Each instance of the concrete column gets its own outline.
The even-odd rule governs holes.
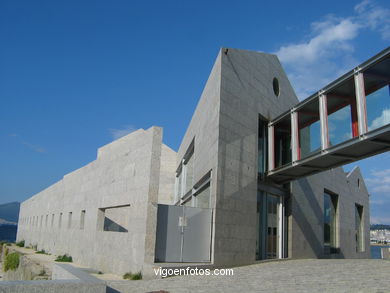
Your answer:
[[[298,114],[296,111],[292,111],[291,114],[291,140],[292,158],[292,162],[294,162],[300,159],[299,137],[298,122]]]
[[[319,110],[320,116],[321,136],[321,149],[324,150],[328,148],[329,146],[329,140],[328,125],[327,104],[327,98],[325,94],[320,93],[319,96]]]
[[[268,128],[268,171],[272,171],[275,167],[275,158],[274,151],[275,153],[274,138],[274,127],[273,125],[269,125]]]
[[[358,120],[359,135],[361,135],[365,134],[368,130],[367,124],[366,103],[366,99],[364,86],[364,82],[363,73],[359,71],[361,70],[359,68],[355,70],[354,78],[355,86],[356,103]]]

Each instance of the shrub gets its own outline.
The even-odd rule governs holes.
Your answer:
[[[8,255],[9,251],[8,247],[5,245],[3,245],[4,256],[6,257]]]
[[[72,257],[67,255],[66,253],[65,255],[59,256],[55,259],[55,261],[60,262],[73,262],[73,261]]]
[[[19,253],[14,252],[16,253],[12,253],[8,255],[7,255],[3,263],[3,268],[4,272],[8,271],[9,270],[15,270],[17,269],[19,265],[20,257]]]
[[[39,250],[41,251],[37,251],[36,254],[43,254],[47,255],[46,251],[44,250]]]
[[[20,247],[24,247],[25,246],[25,242],[26,241],[22,240],[18,242],[17,241],[16,246]]]
[[[142,272],[134,273],[129,272],[129,273],[124,274],[123,279],[134,280],[141,280],[142,278]]]

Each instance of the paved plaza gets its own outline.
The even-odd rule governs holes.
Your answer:
[[[108,285],[112,288],[107,292],[120,292],[124,293],[131,292],[158,292],[162,290],[172,293],[197,292],[230,292],[234,293],[261,292],[351,292],[390,292],[390,261],[386,260],[360,259],[361,260],[341,259],[337,260],[312,259],[308,260],[289,260],[269,262],[247,266],[234,268],[234,276],[186,276],[174,277],[158,280],[126,281],[109,281]]]

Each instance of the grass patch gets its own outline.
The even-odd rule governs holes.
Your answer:
[[[15,270],[18,268],[20,260],[20,256],[19,254],[15,252],[16,253],[12,253],[6,256],[5,259],[3,263],[3,268],[4,272],[8,271],[9,270]]]
[[[141,280],[142,278],[142,272],[133,273],[129,272],[130,273],[127,273],[123,275],[123,279],[132,280]]]
[[[55,261],[60,262],[73,262],[73,261],[72,257],[67,255],[66,253],[65,255],[59,256],[55,259]]]
[[[36,254],[41,254],[48,255],[48,252],[47,254],[45,250],[39,250],[41,251],[37,251]]]
[[[25,245],[25,241],[23,240],[18,242],[17,241],[16,246],[20,247],[24,247]]]

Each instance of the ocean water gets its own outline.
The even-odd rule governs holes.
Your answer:
[[[371,258],[374,259],[381,259],[381,248],[388,247],[390,247],[390,246],[371,246]]]
[[[16,225],[0,225],[0,241],[15,242],[16,239],[17,227]]]

